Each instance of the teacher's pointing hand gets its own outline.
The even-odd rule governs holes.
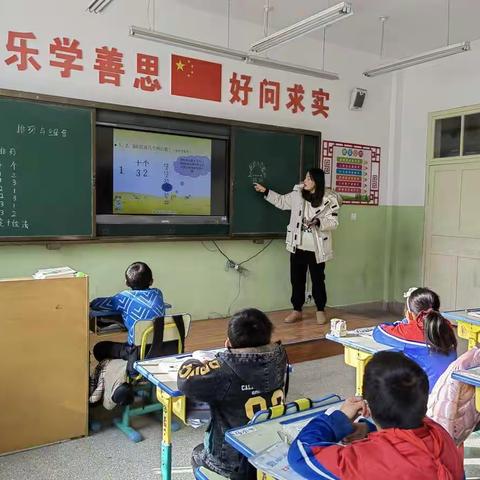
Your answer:
[[[257,192],[264,193],[266,191],[266,187],[258,183],[253,183],[254,187]]]

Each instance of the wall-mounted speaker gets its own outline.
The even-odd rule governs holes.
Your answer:
[[[349,105],[350,110],[361,110],[364,104],[367,92],[367,90],[366,89],[358,88],[357,87],[352,90],[350,101],[350,107]]]

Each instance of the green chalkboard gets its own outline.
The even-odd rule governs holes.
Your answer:
[[[289,216],[289,211],[280,211],[264,200],[263,195],[253,189],[253,182],[260,183],[279,193],[288,193],[295,184],[299,182],[304,160],[302,154],[311,156],[313,149],[309,142],[307,152],[302,146],[302,135],[283,131],[270,131],[241,128],[235,128],[233,132],[232,153],[232,176],[233,190],[231,210],[231,231],[233,235],[254,234],[285,234]]]
[[[62,237],[86,237],[93,236],[92,111],[86,108],[71,107],[9,98],[0,98],[0,239],[35,237],[57,238]]]
[[[318,136],[308,135],[303,135],[303,143],[302,156],[303,160],[302,177],[304,177],[307,171],[311,168],[319,166],[319,155],[318,153],[320,144]]]

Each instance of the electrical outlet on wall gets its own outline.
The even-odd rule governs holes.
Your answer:
[[[357,219],[357,214],[356,212],[352,212],[350,215],[351,222],[352,221],[356,221]]]

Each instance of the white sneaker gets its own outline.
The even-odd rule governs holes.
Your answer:
[[[316,314],[316,323],[322,325],[327,323],[327,319],[324,311],[317,311]]]
[[[290,324],[291,323],[295,323],[301,321],[302,321],[303,317],[302,318],[302,313],[303,312],[294,310],[284,319],[284,323]]]

